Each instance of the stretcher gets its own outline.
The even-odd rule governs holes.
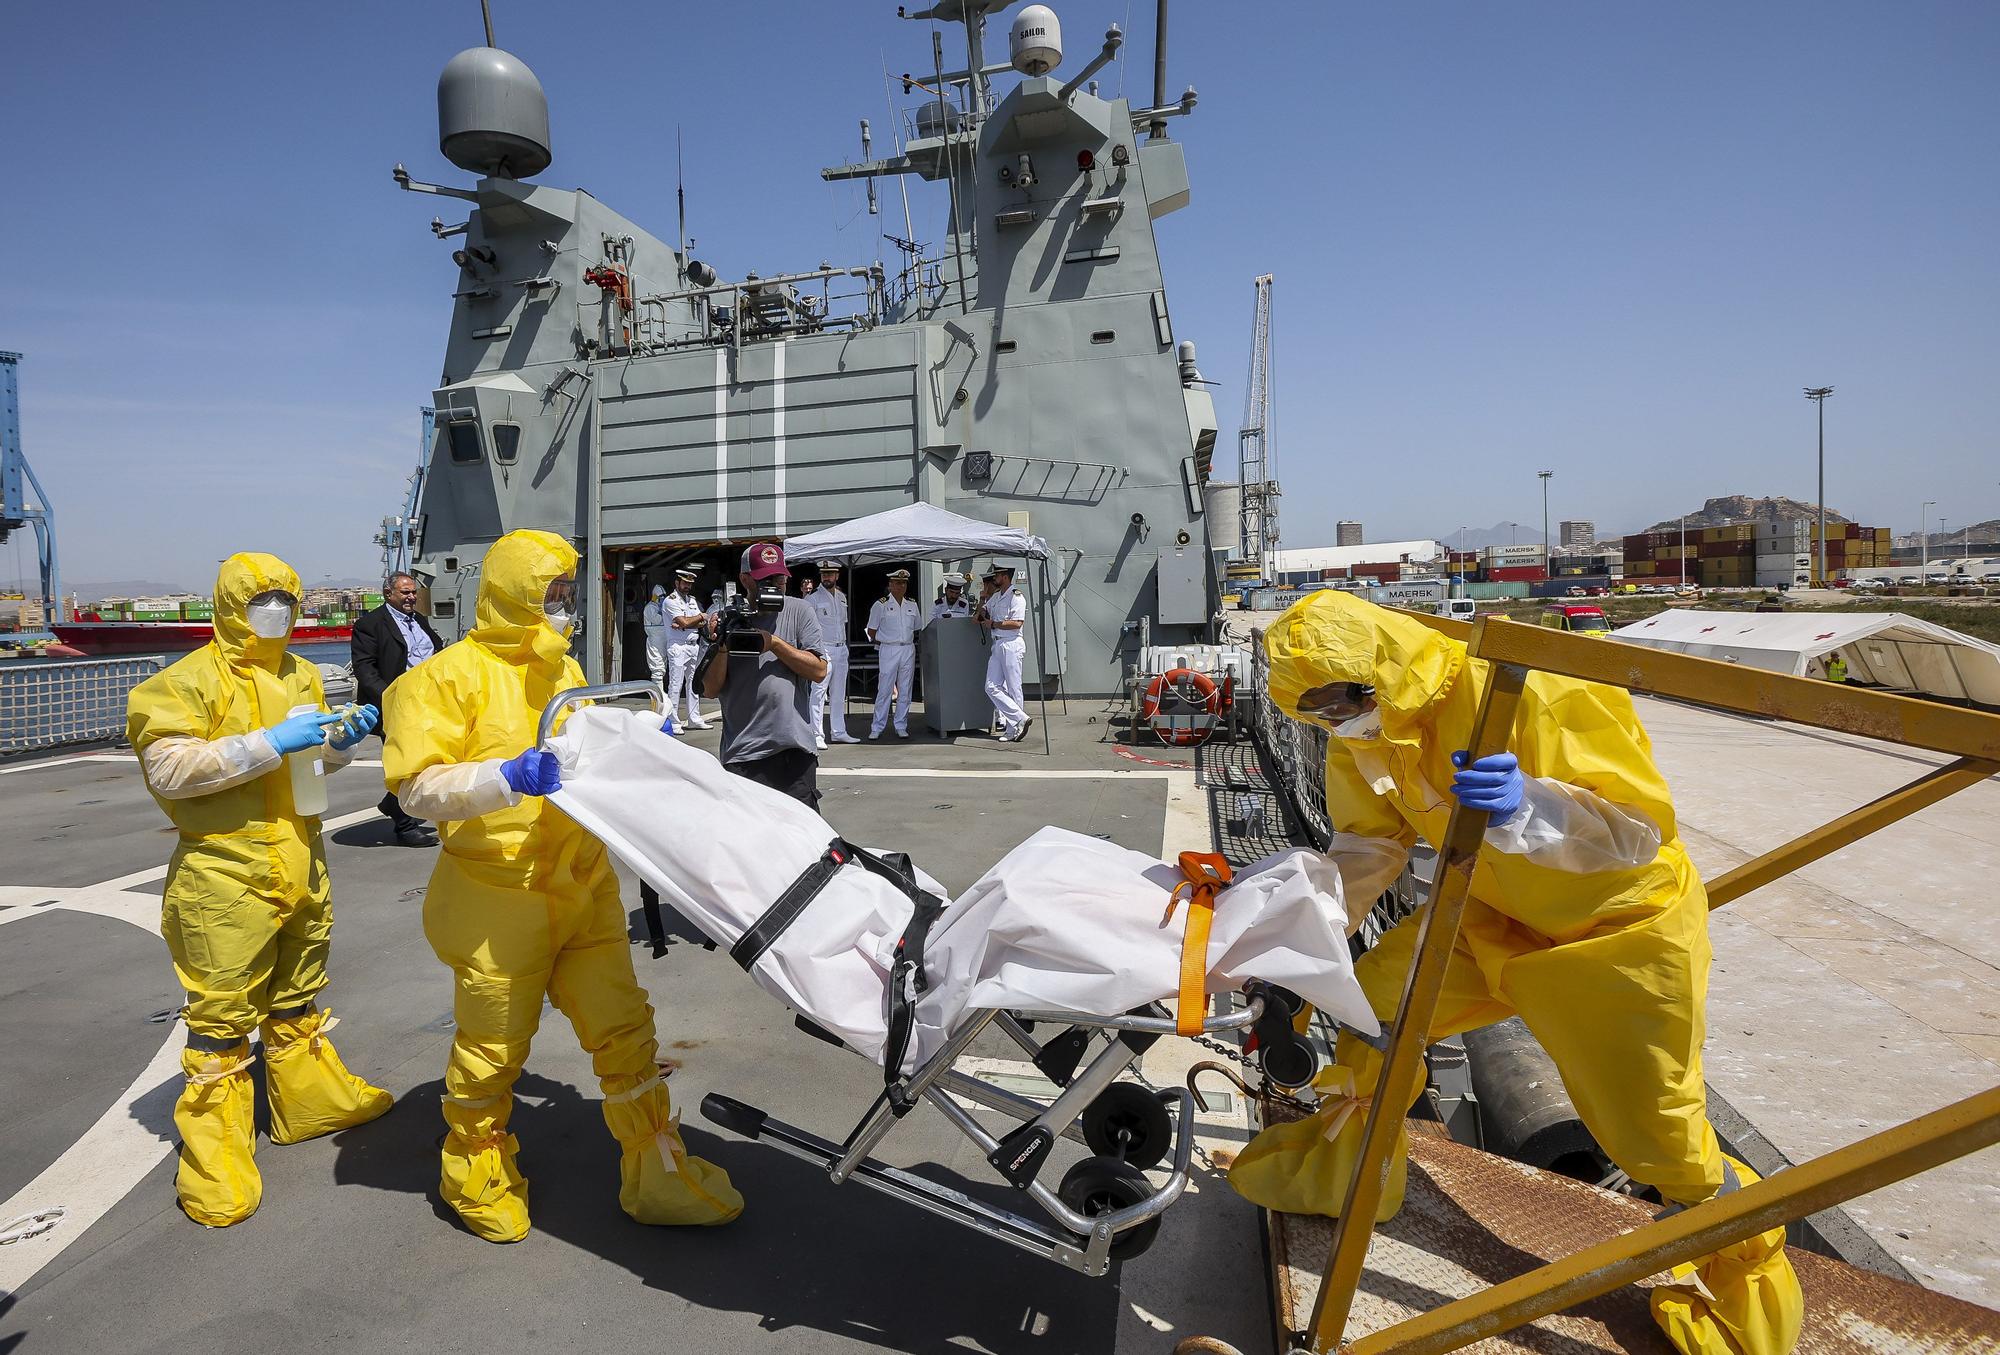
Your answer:
[[[1294,1088],[1311,1080],[1314,1059],[1293,1024],[1306,999],[1372,1037],[1378,1029],[1350,969],[1339,873],[1319,854],[1285,853],[1234,878],[1218,858],[1184,857],[1179,868],[1062,829],[1041,829],[955,899],[903,856],[850,844],[802,803],[727,772],[711,755],[659,732],[664,695],[648,682],[562,692],[542,718],[542,744],[562,761],[564,787],[551,797],[772,994],[794,1009],[801,1030],[879,1062],[884,1086],[860,1121],[837,1143],[723,1094],[704,1097],[702,1114],[716,1125],[816,1164],[836,1183],[856,1182],[1090,1276],[1145,1250],[1188,1183],[1194,1143],[1194,1100],[1186,1088],[1153,1089],[1124,1077],[1159,1039],[1248,1034],[1271,1080]],[[926,1105],[946,1119],[1035,1210],[997,1206],[871,1156],[910,1112]],[[1058,1090],[1050,1103],[1022,1096],[962,1066],[973,1043],[992,1032],[1011,1040]],[[1079,1142],[1089,1153],[1049,1184],[1056,1140]],[[656,714],[633,711],[583,702],[645,694]],[[974,1111],[996,1112],[1013,1123],[996,1133]]]

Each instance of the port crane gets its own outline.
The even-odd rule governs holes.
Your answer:
[[[43,627],[25,627],[18,639],[53,638],[46,625],[67,620],[62,599],[54,513],[50,500],[26,458],[22,445],[19,412],[18,369],[23,354],[0,350],[0,543],[4,543],[15,530],[30,526],[36,532],[40,595],[45,621]],[[33,491],[33,507],[29,501],[27,490]]]
[[[1256,277],[1253,339],[1243,421],[1239,434],[1239,475],[1241,490],[1239,553],[1243,560],[1257,562],[1262,580],[1268,584],[1276,582],[1276,556],[1279,533],[1278,515],[1280,488],[1274,476],[1272,458],[1273,426],[1271,330],[1273,274]]]

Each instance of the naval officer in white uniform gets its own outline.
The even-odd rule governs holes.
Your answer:
[[[849,600],[840,585],[841,564],[830,559],[818,561],[820,586],[804,599],[817,613],[829,671],[826,678],[812,687],[811,700],[812,723],[818,748],[824,749],[828,740],[838,743],[859,743],[847,730]]]
[[[676,569],[676,589],[659,600],[665,616],[665,655],[667,674],[667,713],[679,719],[684,700],[686,712],[686,728],[705,729],[709,726],[700,713],[698,696],[693,684],[693,672],[700,653],[704,610],[692,592],[697,573],[693,568]]]
[[[874,603],[867,622],[867,634],[878,646],[879,661],[878,682],[869,739],[879,739],[890,722],[893,702],[893,720],[898,738],[909,738],[907,722],[915,675],[915,636],[926,622],[917,602],[907,597],[910,572],[902,568],[888,574],[888,596]]]
[[[985,690],[1001,722],[1001,741],[1019,741],[1033,722],[1023,703],[1024,626],[1027,613],[1025,600],[1013,586],[1013,569],[1006,566],[993,566],[986,576],[993,590],[980,609],[980,623],[991,635]]]
[[[964,595],[966,575],[952,571],[944,576],[942,596],[932,604],[927,623],[949,618],[968,618],[974,615],[974,606]]]

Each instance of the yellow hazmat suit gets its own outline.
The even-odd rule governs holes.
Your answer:
[[[658,1068],[653,1012],[635,978],[618,884],[604,846],[546,800],[510,790],[499,766],[535,743],[540,715],[557,692],[585,683],[564,635],[548,624],[541,607],[550,583],[573,573],[579,557],[566,541],[547,532],[517,531],[499,539],[484,558],[474,626],[466,638],[399,679],[387,693],[385,779],[409,813],[441,823],[442,849],[424,904],[425,933],[439,958],[454,970],[456,1030],[445,1079],[442,1194],[476,1235],[495,1242],[516,1241],[528,1232],[527,1184],[516,1166],[517,1141],[508,1131],[514,1085],[538,1025],[545,996],[569,1018],[602,1084],[605,1120],[622,1147],[620,1206],[643,1224],[720,1224],[737,1217],[743,1204],[723,1171],[685,1152]]]
[[[1672,802],[1627,692],[1536,673],[1529,678],[1509,743],[1528,781],[1521,810],[1487,832],[1431,1031],[1433,1040],[1520,1015],[1553,1059],[1585,1125],[1617,1166],[1673,1202],[1696,1204],[1725,1190],[1725,1160],[1706,1116],[1701,1059],[1710,950],[1705,889],[1678,838]],[[1303,694],[1331,682],[1374,686],[1377,711],[1341,724],[1329,744],[1325,775],[1327,810],[1335,830],[1382,844],[1441,843],[1452,806],[1453,752],[1467,747],[1488,674],[1459,644],[1406,617],[1329,589],[1294,605],[1267,633],[1270,697],[1295,717]],[[1374,1049],[1344,1033],[1332,1068],[1321,1075],[1322,1111],[1305,1120],[1264,1131],[1242,1154],[1230,1177],[1242,1194],[1272,1209],[1336,1215],[1340,1208],[1381,1058]],[[1800,1326],[1802,1299],[1778,1229],[1707,1258],[1698,1268],[1711,1297],[1702,1300],[1655,1291],[1654,1312],[1680,1350],[1757,1355],[1790,1350]],[[1392,1021],[1416,952],[1415,918],[1393,929],[1357,963],[1356,974],[1381,1020]],[[1400,1141],[1379,1217],[1390,1218],[1401,1205],[1405,1147]]]
[[[349,1073],[323,1034],[331,1019],[313,1003],[325,984],[331,922],[328,878],[318,819],[296,813],[286,764],[264,732],[299,706],[325,707],[318,668],[287,653],[287,638],[261,639],[250,632],[245,610],[252,596],[275,589],[298,597],[300,580],[286,564],[267,554],[236,554],[223,563],[215,590],[213,641],[134,688],[128,702],[128,734],[152,793],[180,833],[163,896],[162,933],[188,1001],[184,1016],[190,1033],[182,1065],[189,1081],[174,1111],[182,1142],[176,1188],[185,1213],[208,1226],[226,1226],[252,1214],[261,1199],[261,1181],[254,1162],[253,1092],[247,1036],[262,1023],[273,1142],[288,1144],[363,1122],[388,1110],[392,1097]],[[320,755],[333,767],[349,759],[329,744]]]

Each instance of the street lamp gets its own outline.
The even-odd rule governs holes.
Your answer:
[[[1929,506],[1935,506],[1937,501],[1924,501],[1920,513],[1920,574],[1918,582],[1920,588],[1926,582],[1928,571],[1928,544],[1927,511]]]
[[[1544,540],[1544,566],[1548,566],[1551,553],[1551,543],[1549,529],[1549,517],[1548,504],[1549,482],[1553,474],[1553,470],[1540,470],[1537,475],[1541,482],[1542,494]]]
[[[1804,388],[1804,396],[1814,402],[1818,410],[1818,548],[1815,556],[1814,587],[1827,587],[1826,570],[1826,537],[1824,475],[1824,400],[1833,393],[1833,386]]]

